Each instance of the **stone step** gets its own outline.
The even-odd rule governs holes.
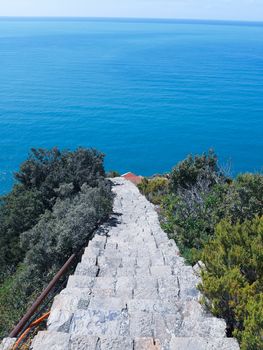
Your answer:
[[[80,275],[90,277],[96,277],[98,275],[99,271],[99,267],[95,265],[90,266],[89,264],[86,264],[82,262],[77,265],[77,266],[74,273],[76,275]]]
[[[39,331],[37,335],[33,340],[31,347],[35,350],[71,350],[70,347],[70,334],[62,332],[48,331]],[[79,350],[81,349],[80,347]]]
[[[77,310],[74,314],[71,321],[69,332],[73,334],[91,336],[104,337],[108,337],[112,338],[117,337],[129,337],[129,318],[128,313],[126,309],[106,310],[98,310],[97,308],[93,309],[88,308],[87,310]]]
[[[61,332],[40,331],[33,341],[32,346],[34,350],[109,350],[186,350],[239,350],[239,346],[236,340],[232,338],[186,337],[172,337],[168,344],[164,347],[161,343],[160,339],[151,337],[137,337],[133,338],[129,337],[100,337],[81,334],[69,334]]]
[[[168,350],[220,350],[239,350],[239,346],[235,338],[211,338],[191,337],[185,338],[187,337],[175,337],[171,340],[170,345],[170,349]]]
[[[15,338],[11,338],[7,337],[9,338],[4,338],[0,344],[0,350],[11,350],[13,347],[17,339]]]
[[[175,303],[169,299],[130,299],[125,293],[121,298],[106,296],[102,298],[96,293],[91,295],[89,291],[82,295],[75,292],[71,288],[71,294],[60,294],[54,301],[48,323],[50,330],[63,331],[68,331],[73,318],[79,319],[84,318],[87,320],[87,328],[90,321],[94,323],[99,322],[94,315],[100,315],[100,320],[102,316],[104,325],[109,317],[114,314],[120,315],[124,312],[128,322],[131,326],[138,316],[142,319],[144,324],[149,324],[148,330],[159,327],[150,326],[149,320],[158,319],[158,324],[166,323],[163,327],[163,335],[168,330],[172,333],[181,336],[187,337],[192,335],[197,336],[208,336],[225,337],[225,330],[226,326],[223,320],[212,317],[206,313],[199,303],[194,301],[181,303],[181,301]],[[124,285],[130,281],[126,277],[123,282]],[[142,336],[149,336],[149,332],[138,335]],[[152,332],[161,339],[161,334]],[[133,331],[132,335],[137,336]],[[102,333],[95,333],[99,336]]]
[[[67,288],[92,288],[94,284],[95,278],[95,277],[86,276],[78,275],[70,275],[67,284]]]

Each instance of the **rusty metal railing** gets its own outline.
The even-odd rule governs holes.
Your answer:
[[[51,291],[56,285],[63,275],[64,275],[75,259],[77,255],[76,254],[72,254],[65,264],[63,266],[48,285],[43,291],[41,294],[32,305],[16,326],[11,332],[9,336],[11,338],[16,338],[23,330],[36,311]]]

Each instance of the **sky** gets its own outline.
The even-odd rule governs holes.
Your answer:
[[[199,19],[245,20],[248,21],[263,21],[263,0],[0,0],[0,16],[65,16],[98,17],[114,17],[157,18]]]

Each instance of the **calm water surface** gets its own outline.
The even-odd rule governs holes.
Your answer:
[[[0,19],[0,193],[7,191],[12,183],[12,173],[25,158],[30,147],[48,147],[56,145],[62,148],[74,148],[81,145],[98,148],[106,154],[106,167],[124,172],[131,170],[143,175],[167,171],[190,152],[197,153],[213,147],[223,162],[231,161],[233,174],[243,171],[256,171],[262,169],[263,161],[263,24],[200,22],[105,20],[60,20]]]

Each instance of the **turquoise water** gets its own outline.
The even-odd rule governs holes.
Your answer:
[[[182,159],[189,153],[201,152],[213,146],[223,162],[231,161],[233,174],[243,171],[256,171],[261,169],[263,162],[263,24],[174,21],[88,20],[0,19],[0,192],[8,191],[12,183],[12,173],[25,158],[30,147],[48,147],[56,145],[62,148],[74,148],[79,145],[96,147],[106,153],[106,167],[124,172],[131,171],[144,175],[168,171],[177,161]]]

